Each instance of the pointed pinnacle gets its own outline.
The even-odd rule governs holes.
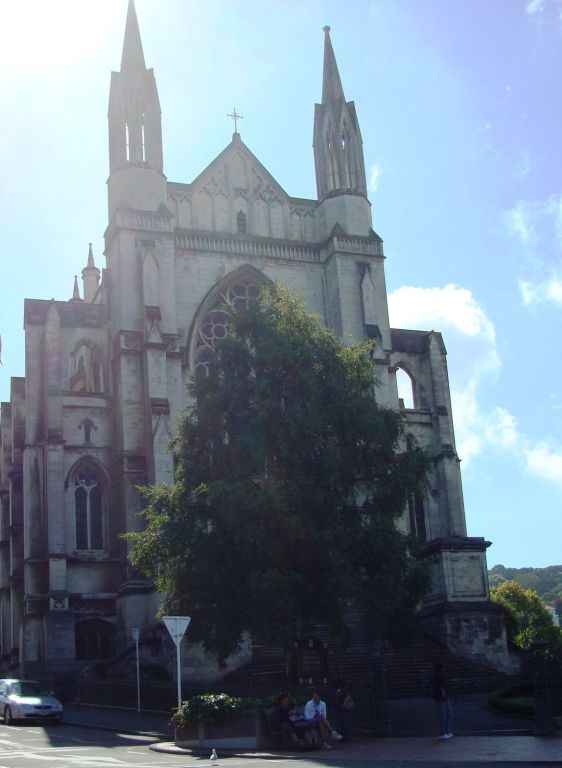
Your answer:
[[[144,56],[140,32],[135,6],[134,0],[129,0],[121,64],[121,71],[140,70],[142,71],[146,69]]]
[[[326,25],[323,29],[325,35],[324,48],[323,90],[322,91],[322,103],[324,104],[344,99],[344,93],[337,64],[330,37],[330,27]]]
[[[78,278],[76,274],[74,277],[74,286],[72,300],[76,300],[80,301],[81,300],[78,283]]]
[[[87,267],[90,268],[95,268],[95,264],[92,246],[92,243],[89,243],[89,250],[88,254]]]

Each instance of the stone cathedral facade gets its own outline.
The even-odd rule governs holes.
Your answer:
[[[70,301],[25,299],[24,316],[26,343],[25,378],[12,378],[10,400],[0,406],[0,654],[2,667],[35,674],[42,670],[71,669],[93,659],[109,658],[128,644],[132,627],[154,626],[159,596],[129,568],[121,533],[139,526],[138,484],[173,481],[173,459],[168,445],[187,399],[186,386],[198,367],[206,367],[216,340],[227,334],[226,319],[220,308],[225,296],[237,305],[247,303],[269,281],[279,281],[304,300],[306,307],[347,343],[374,338],[378,401],[402,413],[409,434],[430,452],[434,460],[428,493],[405,510],[401,525],[424,541],[434,580],[420,618],[458,654],[471,654],[503,665],[506,633],[489,600],[485,539],[467,537],[459,459],[456,453],[445,349],[441,333],[394,329],[389,326],[382,240],[372,227],[357,107],[345,98],[328,27],[325,31],[322,100],[314,109],[314,155],[318,198],[291,197],[251,152],[237,131],[222,152],[191,182],[169,181],[164,172],[160,103],[154,72],[146,67],[134,2],[130,0],[120,72],[112,72],[109,102],[108,226],[105,235],[105,268],[97,268],[91,248],[82,275],[82,296],[77,281]],[[397,376],[409,377],[413,402],[399,400]]]

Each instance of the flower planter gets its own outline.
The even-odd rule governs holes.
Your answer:
[[[221,745],[225,748],[233,748],[253,745],[249,742],[255,742],[256,736],[256,721],[255,714],[251,712],[245,712],[228,718],[221,722],[207,722],[203,721],[185,726],[175,726],[175,744],[180,747],[191,749],[201,747]]]

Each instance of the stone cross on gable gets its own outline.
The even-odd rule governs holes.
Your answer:
[[[234,133],[238,133],[238,120],[243,119],[243,117],[241,114],[237,113],[236,107],[233,108],[233,113],[227,115],[227,117],[231,118],[233,120],[235,129]]]

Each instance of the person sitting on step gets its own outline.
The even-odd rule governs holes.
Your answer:
[[[321,698],[318,690],[313,690],[311,699],[305,705],[304,715],[306,720],[315,724],[319,731],[322,741],[324,749],[331,749],[330,739],[342,740],[342,736],[332,728],[327,718],[327,710],[325,702]]]

